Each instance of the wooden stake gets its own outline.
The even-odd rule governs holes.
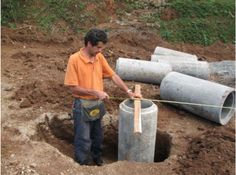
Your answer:
[[[139,99],[135,99],[134,102],[134,133],[142,133],[141,120],[141,100]],[[141,93],[141,89],[140,85],[135,85],[135,93],[139,93],[139,94]]]

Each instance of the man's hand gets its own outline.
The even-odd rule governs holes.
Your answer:
[[[123,81],[117,74],[114,74],[112,77],[112,79],[115,83],[116,84],[122,89],[125,91],[127,88],[128,90],[129,91],[126,91],[130,98],[142,98],[142,95],[140,94],[134,93],[130,90],[129,90]]]
[[[102,91],[96,91],[96,96],[100,99],[98,100],[102,100],[109,99],[109,96],[106,92]]]
[[[142,95],[141,94],[133,93],[132,91],[128,91],[130,92],[127,92],[130,98],[142,98]]]

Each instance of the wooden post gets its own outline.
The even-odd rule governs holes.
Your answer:
[[[139,99],[135,99],[134,102],[134,133],[142,133],[141,120],[141,100]],[[141,89],[140,85],[135,85],[135,93],[139,93],[139,94],[141,93]]]

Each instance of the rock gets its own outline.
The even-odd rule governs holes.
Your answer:
[[[30,164],[31,169],[32,168],[35,168],[36,167],[36,163],[34,163]]]
[[[31,106],[31,103],[29,99],[25,98],[25,100],[24,98],[20,104],[20,108],[26,108]]]
[[[6,86],[5,84],[4,91],[11,91],[15,88],[12,86],[8,85]]]
[[[107,113],[103,116],[103,120],[102,123],[103,121],[103,126],[107,126],[111,124],[111,115],[110,117],[109,113]]]

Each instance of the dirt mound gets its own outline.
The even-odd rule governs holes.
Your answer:
[[[56,104],[57,107],[63,107],[70,108],[71,106],[72,98],[70,93],[66,87],[62,84],[58,83],[54,81],[46,80],[48,81],[42,81],[38,80],[33,83],[23,85],[18,89],[13,97],[13,99],[15,99],[21,101],[20,107],[29,107],[33,105],[38,106],[43,106],[49,103],[50,104]]]
[[[234,156],[235,154],[235,129],[216,128],[216,129],[206,131],[203,135],[199,137],[193,138],[187,151],[183,158],[179,160],[181,166],[179,170],[179,174],[188,174],[195,175],[204,174],[234,174],[234,170],[235,160]]]
[[[58,69],[60,71],[65,71],[67,63],[65,59],[63,60],[59,60],[54,58],[54,59],[49,56],[45,54],[33,53],[28,51],[24,52],[23,50],[12,55],[11,58],[16,59],[14,60],[19,60],[23,61],[23,65],[26,66],[30,67],[28,68],[33,68],[37,67],[37,65],[41,63],[42,64],[44,64],[40,62],[44,62],[44,63],[48,69]],[[49,60],[52,61],[52,64],[48,65]],[[63,53],[64,52],[60,53],[63,54]]]
[[[136,59],[145,60],[150,60],[151,54],[154,50],[156,45],[158,44],[160,39],[153,33],[151,32],[135,30],[130,28],[128,28],[124,30],[116,30],[115,32],[109,33],[109,42],[107,46],[107,48],[104,53],[105,57],[106,57],[113,68],[115,68],[116,61],[119,57],[123,57]]]
[[[51,35],[49,35],[41,31],[38,27],[30,25],[18,25],[20,26],[15,29],[12,29],[14,30],[4,27],[2,27],[2,33],[4,33],[2,36],[2,40],[1,40],[3,44],[7,44],[9,43],[14,44],[17,42],[31,43],[31,45],[34,41],[36,43],[53,44],[51,43],[58,44],[67,44],[71,43],[74,39],[71,35],[70,33],[63,33],[63,35],[57,32],[51,33]]]

